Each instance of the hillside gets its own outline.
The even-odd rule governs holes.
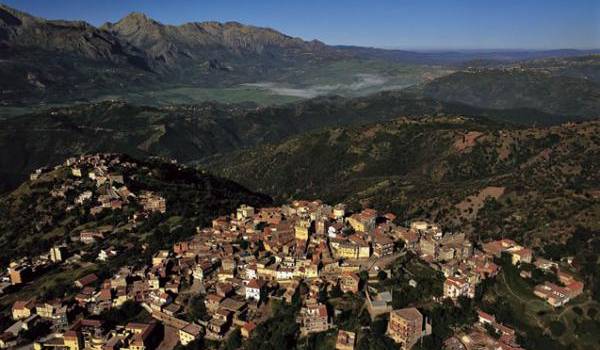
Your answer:
[[[556,76],[566,76],[584,79],[592,81],[596,83],[600,83],[600,54],[594,54],[592,55],[588,55],[572,57],[555,57],[542,59],[526,62],[519,64],[520,67],[533,70],[547,72]]]
[[[385,92],[366,97],[351,99],[336,97],[325,97],[279,106],[263,108],[251,108],[247,105],[225,105],[213,103],[206,103],[199,105],[163,107],[142,107],[119,102],[108,102],[57,108],[3,120],[3,127],[0,131],[0,190],[13,187],[21,181],[35,168],[60,162],[66,157],[91,152],[121,152],[136,156],[159,155],[187,162],[265,143],[279,142],[285,138],[316,129],[387,120],[402,116],[436,115],[440,114],[481,116],[521,123],[550,124],[566,120],[551,115],[529,110],[484,110],[458,104],[444,103],[396,92]]]
[[[254,193],[235,183],[173,163],[158,159],[137,160],[124,155],[114,154],[99,154],[80,158],[73,158],[53,168],[46,169],[35,179],[26,181],[13,192],[0,197],[0,260],[4,264],[9,258],[13,260],[26,254],[31,256],[47,251],[51,246],[67,240],[76,239],[81,231],[102,232],[111,238],[104,244],[117,246],[121,250],[133,242],[146,243],[154,251],[173,241],[194,233],[196,227],[206,225],[216,216],[228,213],[241,204],[266,205],[271,202],[267,196]],[[150,193],[157,198],[164,198],[166,207],[164,212],[145,208],[142,200],[144,193]],[[82,169],[82,177],[74,173],[72,169]],[[88,173],[95,173],[95,178],[88,177]],[[145,236],[140,236],[138,232],[143,232]]]
[[[237,23],[189,23],[178,26],[165,25],[137,13],[131,14],[116,23],[108,23],[99,28],[80,21],[67,21],[47,20],[30,15],[0,4],[0,60],[0,89],[4,103],[72,100],[89,98],[120,91],[151,89],[164,84],[189,84],[206,87],[228,86],[280,74],[292,67],[301,67],[326,60],[337,60],[347,57],[336,50],[316,41],[309,42],[287,36],[271,29],[248,26]]]
[[[116,81],[128,81],[133,84],[145,81],[151,73],[151,63],[141,51],[107,32],[94,27],[84,22],[50,21],[32,16],[0,4],[0,92],[3,104],[18,101],[25,102],[31,99],[51,98],[69,93],[80,96],[83,90],[93,89],[98,90],[107,88]]]
[[[598,229],[600,211],[598,158],[600,160],[600,122],[591,122],[544,128],[509,127],[488,120],[459,117],[431,117],[418,119],[408,118],[356,127],[330,129],[218,158],[206,165],[207,169],[280,199],[297,198],[318,198],[331,202],[339,201],[352,202],[358,205],[372,205],[401,214],[400,220],[426,217],[452,228],[456,227],[481,236],[506,236],[518,238],[535,245],[542,241],[563,240],[579,226]]]
[[[582,71],[589,69],[594,75],[598,74],[600,66],[596,64],[578,66],[580,68],[570,70],[563,65],[560,69],[556,68],[557,72],[551,72],[546,69],[525,69],[521,68],[503,69],[487,69],[471,71],[462,71],[433,80],[422,87],[422,92],[425,96],[442,101],[462,103],[483,108],[501,109],[522,108],[529,108],[557,115],[587,118],[594,118],[600,115],[600,85],[595,81],[582,77]]]

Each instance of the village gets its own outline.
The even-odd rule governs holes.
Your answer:
[[[434,223],[416,219],[405,226],[398,224],[394,213],[382,213],[368,207],[352,213],[345,204],[328,205],[320,201],[295,200],[281,206],[256,208],[244,204],[231,214],[215,218],[210,227],[198,227],[194,236],[152,253],[152,258],[143,265],[121,265],[115,274],[103,277],[93,272],[72,281],[73,295],[49,300],[39,297],[14,301],[11,307],[12,324],[0,334],[0,347],[7,348],[27,345],[23,334],[35,331],[37,335],[32,345],[36,349],[129,349],[136,350],[155,349],[166,344],[187,346],[201,339],[220,342],[238,334],[243,338],[250,338],[261,324],[270,318],[272,303],[298,304],[297,322],[301,337],[336,329],[336,349],[350,350],[355,348],[358,336],[355,332],[339,328],[334,321],[336,312],[322,302],[321,293],[335,289],[360,296],[372,319],[383,317],[388,319],[386,334],[401,349],[410,349],[423,338],[431,334],[434,320],[414,306],[394,310],[392,293],[373,288],[379,276],[390,274],[389,268],[397,258],[409,254],[444,275],[443,294],[433,302],[475,297],[478,285],[501,272],[500,258],[507,257],[514,266],[532,265],[557,276],[557,283],[547,281],[535,287],[535,295],[554,307],[561,307],[583,292],[584,284],[558,266],[557,262],[535,257],[532,250],[508,239],[480,242],[471,242],[463,232],[446,232]],[[158,193],[143,191],[136,193],[127,187],[128,180],[122,169],[135,166],[110,155],[92,155],[68,159],[63,166],[69,169],[72,181],[54,189],[50,195],[74,198],[67,210],[75,210],[87,202],[90,216],[132,204],[137,209],[129,219],[132,226],[144,220],[149,214],[169,212],[168,202]],[[70,241],[54,246],[44,255],[13,260],[0,277],[3,294],[10,294],[24,284],[31,283],[51,269],[80,262],[87,246],[102,244],[113,232],[91,229],[74,233]],[[520,349],[513,328],[496,321],[494,316],[478,310],[478,320],[469,330],[454,335],[445,342],[446,349]],[[133,304],[141,306],[149,316],[146,322],[111,324],[100,319],[98,315]],[[107,262],[123,253],[109,246],[101,249],[94,259]],[[79,188],[83,178],[93,181],[95,188]],[[40,169],[31,175],[33,181],[49,169]],[[531,278],[531,271],[521,269],[521,278]],[[489,335],[491,327],[500,337]],[[420,287],[412,279],[410,287]]]

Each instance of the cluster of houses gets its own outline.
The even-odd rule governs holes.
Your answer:
[[[543,299],[554,307],[559,307],[564,305],[574,298],[583,293],[584,283],[578,280],[568,272],[560,270],[558,264],[543,258],[535,257],[531,249],[519,245],[511,239],[502,239],[483,244],[483,250],[488,254],[498,257],[504,254],[508,254],[513,265],[519,265],[523,263],[529,264],[533,264],[534,267],[551,274],[556,274],[562,286],[556,284],[548,281],[536,286],[533,291],[535,295]],[[524,270],[519,274],[525,278],[531,278],[531,271]]]
[[[195,235],[157,252],[144,266],[123,266],[111,277],[101,278],[94,274],[86,275],[74,281],[75,295],[70,299],[49,301],[19,300],[13,305],[12,316],[22,330],[37,319],[51,323],[53,332],[36,340],[36,349],[65,348],[71,350],[88,348],[145,350],[155,348],[165,334],[165,326],[174,329],[180,344],[187,345],[202,337],[218,341],[226,338],[238,329],[243,337],[250,337],[257,326],[269,317],[269,303],[274,300],[302,303],[296,319],[302,336],[335,328],[326,305],[318,301],[320,293],[338,288],[343,292],[357,293],[362,289],[359,271],[369,270],[376,262],[394,258],[398,241],[402,240],[407,248],[445,273],[444,296],[455,299],[461,296],[473,297],[479,282],[498,273],[499,268],[493,261],[493,257],[507,251],[517,256],[514,263],[531,261],[531,252],[507,241],[484,244],[482,251],[475,249],[462,233],[446,234],[436,225],[420,221],[413,222],[409,227],[396,226],[393,214],[383,214],[369,208],[350,215],[343,204],[331,206],[318,201],[294,201],[280,207],[254,208],[243,204],[232,214],[214,219],[210,227],[198,228]],[[147,211],[165,212],[164,198],[149,192],[135,194],[114,185],[122,180],[110,169],[116,158],[87,156],[67,161],[74,176],[87,176],[109,191],[100,195],[122,201],[134,199]],[[371,296],[366,287],[367,309],[375,314],[390,313],[387,334],[402,349],[409,349],[423,337],[431,333],[431,323],[415,308],[392,310],[391,294],[386,292]],[[129,303],[139,304],[153,321],[118,325],[109,325],[101,321],[100,315]],[[356,334],[339,329],[335,349],[350,350],[356,345]],[[80,240],[84,244],[102,240],[105,234],[100,231],[85,231],[80,233]],[[189,315],[198,295],[202,295],[203,315],[191,319]],[[53,247],[48,255],[52,261],[64,261],[65,252],[62,247]],[[301,284],[307,287],[308,292],[298,299]],[[109,259],[115,253],[107,249],[102,258]],[[93,194],[83,201],[98,197],[98,193]],[[16,274],[17,266],[8,269]],[[112,198],[113,191],[120,199]],[[494,320],[493,326],[502,329]]]
[[[104,312],[121,306],[128,301],[140,304],[161,325],[176,328],[181,344],[188,344],[202,336],[208,339],[221,340],[238,327],[246,338],[268,314],[264,308],[271,298],[291,302],[302,280],[310,286],[310,296],[303,300],[298,319],[302,335],[328,330],[333,325],[326,307],[316,301],[320,290],[337,286],[344,292],[358,292],[360,280],[358,276],[361,260],[375,256],[386,256],[393,253],[392,221],[370,210],[347,221],[343,205],[331,207],[320,202],[297,201],[282,207],[257,209],[243,205],[233,215],[216,218],[211,227],[199,228],[196,235],[187,240],[175,243],[170,250],[157,251],[147,266],[125,266],[109,278],[101,280],[94,274],[85,275],[72,283],[77,293],[69,300],[51,301],[56,313],[45,312],[35,300],[17,301],[13,306],[13,316],[16,321],[29,323],[36,318],[53,319],[53,337],[40,338],[37,346],[41,348],[55,347],[59,344],[70,349],[82,349],[89,345],[126,344],[131,348],[135,337],[129,336],[131,325],[124,325],[117,329],[106,329],[97,325],[95,332],[86,332],[88,328],[80,325],[95,321]],[[190,305],[180,295],[183,290],[193,290],[203,295],[206,317],[189,322],[185,316]],[[342,243],[351,242],[354,235],[360,235],[365,242],[360,242],[361,256],[345,256],[329,239]],[[104,231],[81,231],[79,240],[86,245],[104,239]],[[63,262],[68,253],[65,246],[52,247],[48,255],[54,262]],[[15,277],[15,283],[21,283],[29,276],[21,269],[14,266],[9,269]],[[148,206],[160,211],[160,201]],[[142,201],[152,201],[152,196],[141,195]],[[382,247],[382,243],[392,243],[392,248]],[[74,162],[83,173],[81,163]],[[367,232],[357,231],[354,227],[367,230]],[[107,250],[103,250],[105,255],[112,254]]]
[[[564,305],[581,294],[583,293],[584,283],[578,280],[576,280],[574,276],[566,272],[558,270],[556,273],[562,286],[548,281],[538,285],[534,289],[534,294],[543,299],[553,307],[559,307]]]
[[[55,167],[54,170],[67,170],[71,177],[58,185],[49,192],[51,196],[57,198],[64,198],[73,202],[65,208],[68,212],[82,206],[90,206],[89,213],[95,216],[105,210],[113,210],[120,209],[132,202],[136,203],[142,208],[140,212],[136,213],[136,217],[146,215],[151,212],[166,213],[166,200],[158,194],[148,191],[141,191],[137,194],[132,192],[126,185],[130,171],[138,167],[137,163],[124,160],[118,154],[94,154],[69,158],[62,164]],[[43,174],[51,170],[50,168],[41,168],[33,172],[30,176],[31,180],[36,180]],[[88,186],[87,181],[93,182],[93,186]]]
[[[477,313],[478,318],[476,323],[468,329],[460,332],[447,339],[444,343],[444,350],[481,350],[485,349],[494,350],[524,350],[518,343],[515,330],[497,321],[494,316],[480,310]]]
[[[416,221],[406,228],[401,228],[397,230],[398,237],[403,240],[408,248],[435,269],[443,272],[445,279],[443,289],[443,296],[455,300],[462,296],[470,298],[474,298],[477,285],[483,280],[495,276],[499,271],[499,266],[493,262],[493,256],[474,248],[473,243],[467,239],[464,233],[444,233],[441,228],[437,225],[421,221]]]
[[[522,246],[509,239],[496,240],[481,244],[481,249],[475,249],[473,243],[466,239],[464,233],[444,233],[437,225],[421,221],[414,221],[408,228],[397,227],[393,232],[414,252],[423,260],[427,262],[435,269],[443,272],[445,279],[443,287],[443,297],[456,300],[460,297],[474,298],[478,284],[485,279],[494,277],[500,272],[500,267],[493,260],[499,258],[504,254],[508,255],[513,265],[531,264],[535,267],[547,272],[556,273],[563,287],[549,281],[534,287],[534,294],[544,299],[554,307],[559,307],[581,294],[584,286],[583,282],[576,280],[571,274],[558,270],[558,264],[542,258],[534,258],[533,250]],[[522,271],[521,276],[527,278],[532,276],[529,271]]]

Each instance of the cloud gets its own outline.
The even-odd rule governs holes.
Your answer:
[[[338,83],[340,84],[320,85],[315,85],[304,88],[296,88],[287,86],[283,84],[272,82],[263,82],[242,84],[243,86],[254,87],[270,91],[272,93],[277,95],[290,96],[304,98],[312,98],[317,96],[330,94],[337,91],[350,91],[354,92],[369,88],[381,86],[387,82],[387,79],[378,75],[372,74],[355,74],[356,81],[348,84]]]

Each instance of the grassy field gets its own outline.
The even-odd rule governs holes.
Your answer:
[[[226,88],[206,88],[184,86],[139,92],[134,92],[116,95],[104,95],[94,100],[99,101],[115,99],[122,99],[135,104],[144,105],[187,104],[196,104],[208,101],[214,101],[224,103],[231,103],[254,102],[260,105],[266,105],[281,104],[299,100],[301,98],[290,96],[283,96],[274,94],[269,91],[254,87],[242,86],[238,86]]]

